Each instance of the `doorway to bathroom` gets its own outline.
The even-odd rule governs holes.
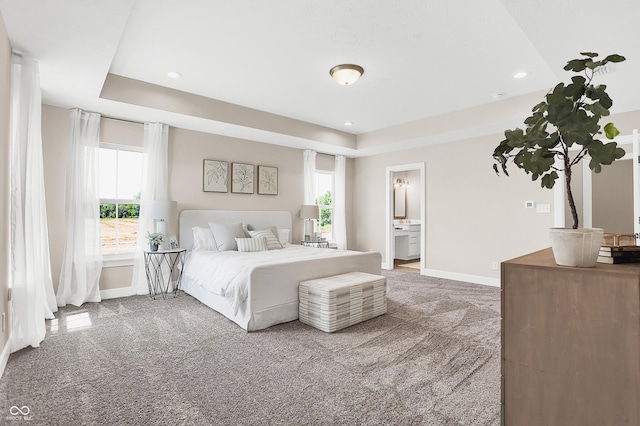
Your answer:
[[[425,214],[425,163],[415,163],[396,166],[390,166],[386,168],[386,251],[382,269],[396,269],[419,273],[426,268],[425,253],[425,237],[426,233]]]

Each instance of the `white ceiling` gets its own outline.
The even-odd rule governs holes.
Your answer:
[[[620,54],[628,58],[604,77],[614,100],[614,113],[640,109],[640,30],[640,2],[636,0],[610,0],[605,3],[592,0],[335,0],[242,0],[0,0],[0,7],[13,48],[39,59],[44,102],[56,106],[85,108],[113,116],[138,120],[162,121],[181,127],[259,139],[255,129],[244,128],[100,98],[103,83],[110,73],[359,135],[492,102],[494,93],[508,98],[548,89],[560,79],[567,80],[571,75],[561,70],[565,62],[584,50]],[[327,71],[339,63],[357,63],[366,70],[361,80],[351,86],[338,86]],[[511,76],[522,69],[530,73],[529,77],[517,81]],[[175,81],[166,76],[167,71],[179,71],[184,77]],[[346,120],[355,123],[346,128]]]

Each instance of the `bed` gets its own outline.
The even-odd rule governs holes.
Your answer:
[[[211,210],[186,210],[181,212],[179,220],[180,246],[187,249],[186,261],[183,270],[181,289],[234,322],[247,331],[256,331],[278,324],[298,319],[298,286],[300,281],[326,277],[351,272],[366,272],[379,275],[381,270],[381,255],[377,252],[363,252],[314,248],[293,244],[291,240],[292,220],[290,212],[282,211],[233,211]],[[287,238],[283,249],[246,253],[231,250],[222,252],[206,250],[194,250],[194,227],[207,228],[209,223],[229,224],[238,222],[258,230],[276,227],[281,233],[280,238]]]

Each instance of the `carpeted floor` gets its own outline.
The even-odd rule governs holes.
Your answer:
[[[500,393],[500,289],[387,270],[388,284],[388,314],[329,335],[296,321],[249,333],[184,293],[175,299],[153,300],[145,296],[106,300],[100,303],[62,309],[49,327],[47,337],[39,349],[25,349],[11,355],[0,385],[0,424],[22,424],[23,415],[11,416],[11,407],[29,407],[29,425],[446,425],[499,425]]]

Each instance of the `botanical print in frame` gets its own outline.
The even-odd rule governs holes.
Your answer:
[[[203,171],[203,191],[210,192],[228,192],[228,176],[229,164],[227,161],[209,160],[204,160]]]
[[[258,165],[258,194],[273,195],[278,195],[278,171],[277,167],[265,166]]]
[[[254,194],[254,170],[255,166],[250,164],[236,163],[232,163],[232,175],[231,192],[235,193]]]

